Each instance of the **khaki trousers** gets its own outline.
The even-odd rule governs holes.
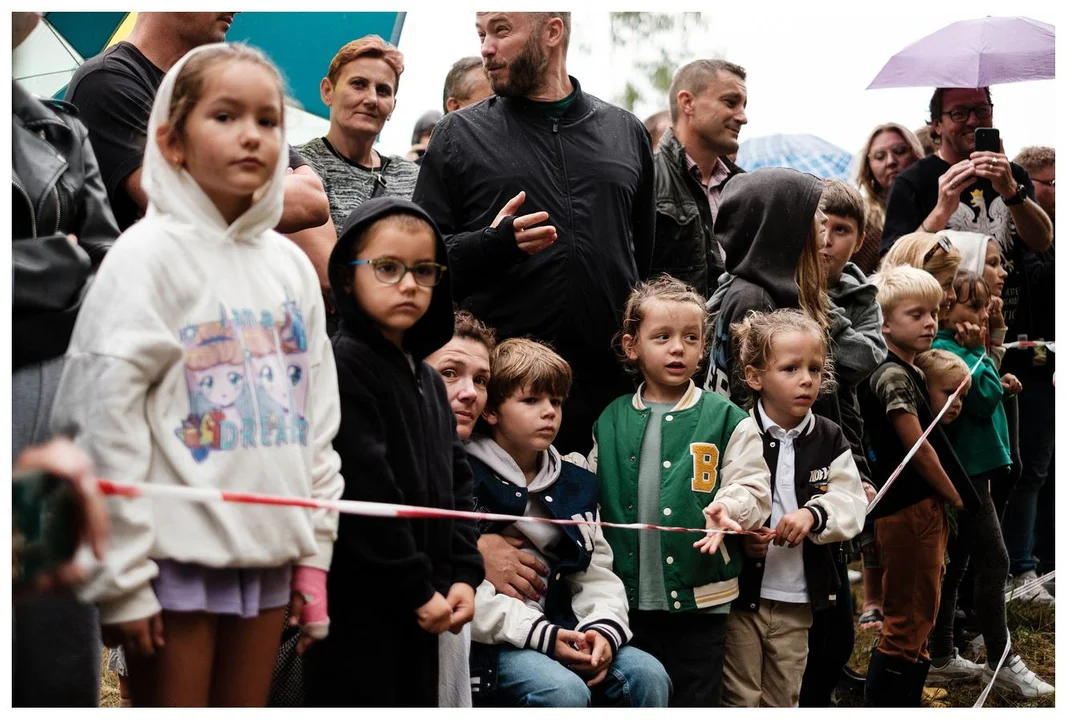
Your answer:
[[[723,705],[730,707],[797,707],[800,690],[808,653],[808,631],[812,624],[812,612],[808,603],[793,603],[762,599],[757,612],[731,610],[728,623],[723,676]]]

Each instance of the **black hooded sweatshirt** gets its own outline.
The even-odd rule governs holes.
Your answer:
[[[341,425],[333,444],[341,457],[345,499],[472,510],[472,477],[442,379],[423,359],[452,339],[454,320],[448,271],[434,289],[428,310],[404,335],[405,354],[382,335],[345,287],[351,283],[354,242],[370,224],[389,215],[410,214],[426,220],[434,229],[437,262],[446,264],[446,249],[441,235],[431,218],[411,201],[385,197],[367,200],[348,216],[329,261],[329,277],[340,319],[340,327],[332,339],[339,379]],[[416,622],[415,610],[430,600],[435,591],[446,595],[452,583],[463,582],[477,588],[485,574],[477,545],[478,532],[474,521],[399,519],[341,515],[328,584],[332,622],[330,640],[356,632],[355,623],[367,621],[366,610],[375,611],[373,622]]]
[[[735,176],[724,188],[713,233],[724,250],[726,272],[732,277],[721,283],[708,304],[713,320],[713,334],[705,389],[718,391],[740,405],[744,395],[740,379],[735,374],[730,325],[743,321],[749,311],[768,311],[801,307],[794,273],[821,197],[824,182],[815,176],[786,168],[767,168]],[[815,409],[817,413],[839,423],[840,414]]]

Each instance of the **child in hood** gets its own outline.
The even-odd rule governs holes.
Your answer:
[[[724,250],[727,277],[707,304],[713,321],[712,338],[705,389],[717,391],[738,403],[745,393],[741,377],[734,366],[730,325],[742,322],[750,311],[766,312],[778,309],[801,309],[826,330],[828,326],[828,298],[819,254],[824,245],[823,224],[826,217],[818,208],[824,184],[815,176],[784,168],[768,168],[736,176],[724,188],[714,233]]]
[[[342,496],[347,499],[472,511],[471,473],[441,375],[423,360],[453,338],[454,316],[444,242],[435,224],[421,208],[410,201],[386,197],[367,200],[348,216],[330,260],[328,272],[341,322],[333,340],[341,397],[341,426],[334,444],[350,477]],[[345,515],[341,520],[327,587],[335,599],[335,628],[329,639],[304,655],[306,700],[314,706],[438,706],[439,638],[443,631],[458,634],[474,613],[474,592],[484,575],[474,522],[465,520],[378,518]]]
[[[341,494],[340,460],[331,445],[339,423],[337,380],[316,273],[298,247],[273,231],[281,215],[286,164],[283,91],[279,73],[260,52],[243,45],[213,44],[191,51],[166,74],[151,113],[142,181],[149,203],[147,216],[122,234],[102,264],[75,327],[52,421],[56,431],[69,433],[90,453],[101,476],[120,482],[212,489],[333,500]],[[337,524],[337,513],[296,508],[216,503],[156,502],[145,497],[111,500],[112,548],[84,589],[85,598],[99,603],[105,644],[126,647],[133,705],[202,706],[263,705],[267,699],[286,604],[311,639],[324,637],[328,628],[326,582]],[[264,397],[279,397],[268,413]]]

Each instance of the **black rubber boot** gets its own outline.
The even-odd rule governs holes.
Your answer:
[[[919,699],[929,666],[885,655],[875,649],[870,659],[864,688],[865,705],[871,707],[916,707],[920,705]],[[919,674],[922,666],[922,678]]]
[[[921,706],[923,702],[923,691],[925,686],[925,682],[931,665],[931,660],[910,663],[912,666],[909,671],[912,682],[910,702],[911,706]]]

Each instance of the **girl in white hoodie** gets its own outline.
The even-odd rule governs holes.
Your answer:
[[[331,499],[341,494],[340,460],[330,444],[340,424],[336,369],[325,329],[324,307],[314,267],[296,246],[272,230],[281,216],[286,157],[283,132],[283,93],[278,72],[261,53],[245,46],[218,44],[192,50],[168,72],[158,92],[149,123],[142,184],[149,201],[147,216],[122,234],[91,285],[73,334],[53,416],[53,429],[70,434],[90,453],[101,476],[117,481]],[[287,602],[308,638],[324,637],[328,624],[325,581],[337,528],[336,513],[295,508],[121,498],[110,500],[113,547],[93,572],[82,596],[99,604],[105,643],[126,649],[134,705],[265,705]]]

